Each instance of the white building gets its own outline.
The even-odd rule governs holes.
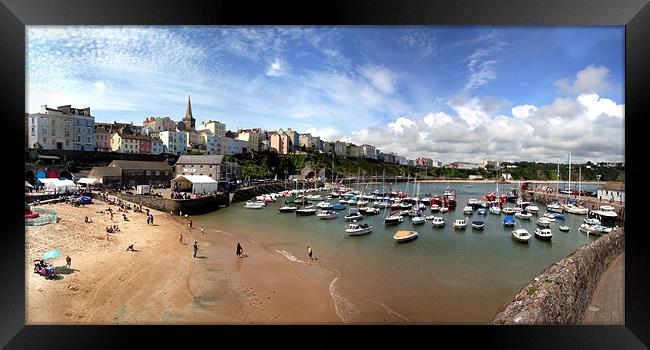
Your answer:
[[[197,128],[197,130],[208,130],[214,134],[215,136],[219,136],[224,137],[226,132],[225,128],[225,124],[221,123],[217,121],[211,121],[211,120],[207,122],[208,123],[202,122]]]
[[[239,140],[248,142],[249,144],[250,151],[258,152],[259,151],[260,141],[260,135],[259,133],[247,132],[243,131],[238,133],[237,139]]]
[[[250,142],[246,141],[235,138],[231,138],[225,137],[225,145],[224,149],[226,155],[230,155],[241,154],[250,152]]]
[[[347,144],[346,142],[336,141],[334,144],[334,153],[338,156],[340,156],[345,157],[347,153]]]
[[[94,118],[90,114],[90,108],[85,108],[81,109],[73,108],[69,105],[64,106],[60,106],[56,109],[47,108],[47,105],[42,105],[39,113],[31,114],[28,117],[28,146],[33,147],[35,143],[39,143],[45,149],[79,150],[90,151],[95,151],[95,135]]]
[[[159,133],[160,139],[166,148],[165,152],[170,154],[181,155],[186,153],[187,147],[187,137],[185,132],[169,131],[163,131]]]
[[[603,186],[597,190],[597,194],[598,198],[604,201],[614,202],[619,203],[624,203],[625,201],[624,183],[606,182]]]
[[[361,156],[365,158],[376,159],[376,151],[374,146],[365,144],[360,146],[361,150]]]

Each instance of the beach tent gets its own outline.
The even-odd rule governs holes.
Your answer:
[[[38,180],[40,180],[43,184],[46,190],[55,193],[66,193],[66,191],[70,193],[74,192],[76,189],[75,183],[71,180],[61,180],[57,178],[42,178]]]
[[[91,178],[87,178],[83,177],[85,178],[81,178],[76,182],[79,184],[90,185],[94,185],[100,182],[99,181],[99,180]]]
[[[170,181],[172,182],[172,188],[176,184],[178,184],[180,190],[192,189],[192,193],[201,193],[216,192],[218,188],[218,182],[212,178],[208,176],[204,175],[180,175]]]

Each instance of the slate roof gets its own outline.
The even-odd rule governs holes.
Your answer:
[[[222,164],[224,155],[181,155],[177,161],[175,165],[196,164],[207,164],[209,165]]]
[[[123,170],[136,170],[171,171],[172,169],[166,162],[146,161],[120,160],[113,160],[109,165],[109,167],[117,167]]]

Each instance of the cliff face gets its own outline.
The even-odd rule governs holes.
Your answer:
[[[624,231],[622,228],[601,237],[590,244],[582,246],[564,259],[550,266],[540,275],[518,293],[512,302],[506,305],[493,319],[492,324],[509,324],[568,325],[580,323],[588,307],[601,275],[615,258],[624,251],[625,246]]]

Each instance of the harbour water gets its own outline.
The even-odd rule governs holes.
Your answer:
[[[442,194],[447,187],[456,190],[457,208],[446,213],[433,213],[444,218],[447,224],[442,228],[432,227],[430,220],[421,225],[413,225],[408,215],[400,225],[384,226],[385,212],[362,219],[374,226],[372,233],[361,236],[347,236],[344,231],[347,224],[344,217],[348,211],[339,211],[336,219],[326,220],[311,216],[297,216],[293,213],[279,213],[278,208],[284,205],[284,197],[260,210],[245,209],[242,202],[208,214],[194,217],[195,226],[225,230],[238,234],[286,257],[288,263],[300,263],[308,260],[306,246],[311,246],[319,264],[335,272],[338,277],[330,283],[330,293],[337,306],[337,313],[344,322],[382,323],[365,317],[361,305],[378,304],[385,310],[391,323],[454,324],[487,324],[500,308],[549,265],[560,260],[582,245],[589,243],[597,238],[577,231],[585,216],[565,214],[566,219],[551,223],[552,241],[543,241],[533,238],[526,244],[514,241],[510,235],[514,228],[525,227],[532,235],[536,227],[535,220],[545,212],[545,204],[537,203],[540,211],[529,220],[516,219],[516,227],[505,227],[502,222],[504,215],[480,215],[475,211],[470,215],[463,214],[463,208],[470,198],[480,199],[495,188],[495,184],[439,183],[420,183],[419,189],[420,198],[427,194]],[[405,243],[398,243],[392,238],[397,230],[416,230],[419,234],[418,239]],[[468,224],[464,230],[454,229],[452,224],[456,218],[467,218]],[[479,231],[471,228],[471,220],[484,220],[486,229]],[[558,225],[570,225],[570,232],[558,231]],[[391,184],[403,190],[408,184]],[[414,193],[411,183],[407,192]],[[428,207],[424,215],[431,214]],[[381,184],[374,187],[381,190]],[[371,185],[365,191],[372,191]],[[583,189],[592,190],[586,185]]]

